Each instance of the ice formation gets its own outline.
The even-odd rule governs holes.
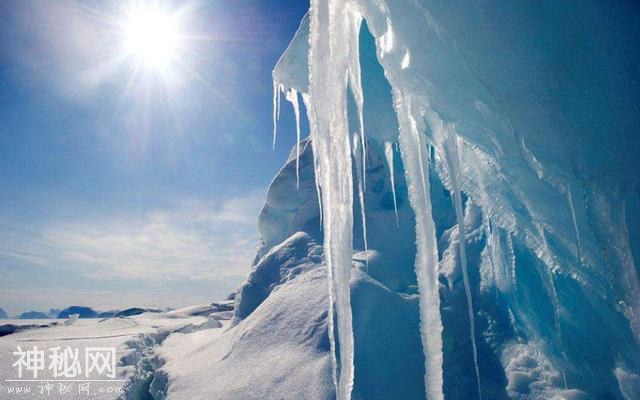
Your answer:
[[[416,232],[398,240],[416,240],[413,252],[424,360],[424,393],[428,399],[459,398],[456,393],[477,398],[638,398],[640,365],[640,284],[636,259],[640,256],[639,138],[638,73],[638,6],[629,2],[607,5],[590,2],[583,6],[528,1],[511,4],[488,2],[439,2],[428,0],[312,0],[310,10],[273,73],[277,93],[301,93],[309,119],[315,187],[322,217],[324,252],[329,288],[329,332],[337,399],[350,399],[352,391],[358,391],[358,342],[355,338],[349,281],[360,250],[366,250],[362,260],[373,265],[369,275],[390,286],[400,251],[376,241],[382,211],[370,200],[389,187],[397,229],[407,224]],[[371,157],[379,157],[388,184],[373,185]],[[450,341],[455,334],[464,334],[470,349],[452,354]],[[473,366],[474,380],[456,375],[460,363]],[[396,188],[402,188],[411,210],[399,204]],[[452,386],[463,381],[474,386],[461,393]],[[394,153],[399,153],[401,169],[394,168]],[[433,184],[448,192],[444,200]],[[460,321],[460,307],[466,315],[466,322]]]
[[[396,190],[395,188],[394,165],[393,148],[391,142],[387,142],[384,144],[385,148],[385,154],[387,165],[389,171],[389,175],[392,191],[393,202],[394,206],[394,210],[396,218],[396,224],[399,224],[398,210]]]

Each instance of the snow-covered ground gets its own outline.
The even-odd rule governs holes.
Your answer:
[[[155,369],[160,363],[154,352],[166,338],[179,332],[222,330],[222,322],[230,317],[229,311],[221,311],[216,306],[204,305],[163,313],[147,313],[130,317],[99,319],[80,319],[70,325],[66,325],[63,320],[6,320],[2,325],[17,325],[23,329],[0,338],[0,398],[19,398],[27,395],[33,398],[71,399],[91,397],[97,399],[136,398],[148,398],[149,387],[153,381]],[[86,353],[97,349],[105,358],[98,357],[97,369],[88,370]],[[37,358],[38,351],[43,356],[42,363],[32,363],[26,358],[20,375],[18,362],[21,351]],[[115,373],[111,374],[106,366],[100,372],[100,361],[106,360],[108,366],[111,360],[108,355],[112,348],[115,355]],[[53,364],[56,347],[61,354],[70,349],[59,369]],[[154,389],[161,392],[163,388],[160,382],[156,382]],[[223,308],[228,309],[228,301]]]

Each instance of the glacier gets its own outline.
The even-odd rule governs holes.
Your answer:
[[[637,267],[639,227],[639,95],[638,6],[632,2],[563,4],[528,1],[508,4],[487,1],[449,2],[406,0],[314,0],[299,29],[274,71],[274,113],[279,107],[280,91],[292,102],[299,120],[298,96],[302,96],[310,126],[309,145],[315,182],[307,184],[306,197],[315,189],[322,243],[328,288],[328,331],[336,398],[399,398],[391,395],[362,396],[362,356],[355,323],[362,310],[354,308],[354,275],[363,273],[388,289],[417,300],[424,375],[422,384],[425,398],[640,398],[640,284]],[[391,193],[391,206],[382,211],[375,208],[380,192]],[[395,286],[402,278],[412,282],[405,288]],[[410,368],[399,359],[398,364],[381,368]],[[385,176],[376,187],[375,173]],[[354,267],[360,258],[366,268]]]

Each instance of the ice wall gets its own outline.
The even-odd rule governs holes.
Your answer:
[[[500,382],[490,376],[498,367],[505,376],[504,395],[513,398],[544,398],[580,395],[595,398],[638,398],[640,391],[640,283],[638,276],[640,209],[639,199],[640,97],[638,5],[631,2],[608,4],[593,2],[450,2],[403,0],[312,0],[310,12],[274,72],[276,104],[280,93],[302,93],[310,123],[317,191],[322,207],[325,256],[329,279],[331,335],[338,399],[349,399],[356,374],[349,288],[353,251],[354,203],[354,168],[367,162],[353,157],[352,138],[355,131],[370,146],[398,146],[415,228],[415,269],[420,299],[421,333],[425,362],[425,390],[428,399],[445,398],[449,380],[459,379],[447,372],[456,355],[448,355],[447,338],[458,329],[447,325],[450,310],[441,303],[448,300],[468,316],[467,331],[477,376],[475,396]],[[457,217],[456,230],[440,231],[431,185],[432,169],[451,193]],[[462,297],[443,295],[442,279],[455,276],[461,275]],[[466,248],[469,212],[474,209],[477,257],[472,257]],[[362,45],[365,37],[372,37],[374,57]]]

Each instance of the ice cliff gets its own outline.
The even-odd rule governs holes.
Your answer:
[[[310,10],[274,71],[274,123],[285,98],[293,106],[298,119],[305,110],[311,129],[309,139],[301,141],[272,183],[258,224],[263,240],[251,273],[239,290],[227,356],[243,358],[255,347],[271,370],[256,365],[251,374],[278,398],[431,399],[636,399],[640,398],[640,284],[637,260],[640,255],[640,139],[639,6],[632,2],[452,2],[405,0],[312,0]],[[257,347],[260,334],[271,339]],[[245,398],[275,398],[242,393]]]

